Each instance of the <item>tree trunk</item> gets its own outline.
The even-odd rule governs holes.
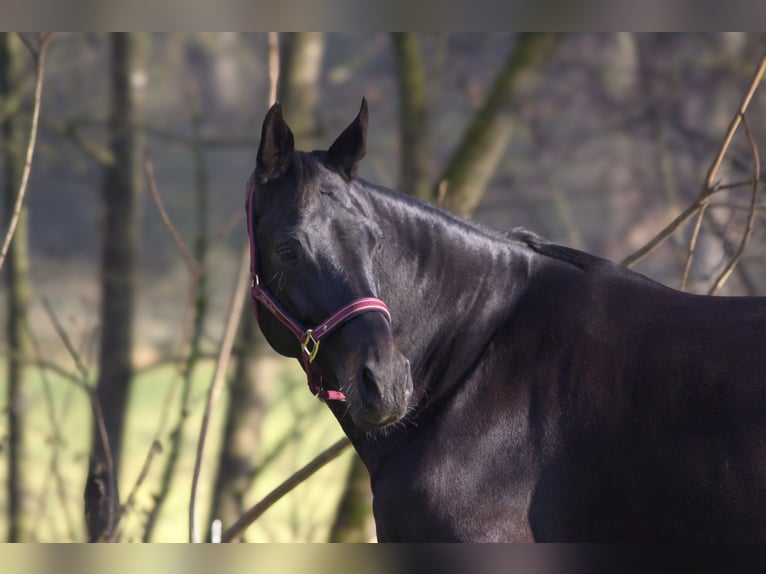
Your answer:
[[[111,106],[109,122],[110,147],[116,162],[106,170],[102,199],[103,203],[101,282],[101,334],[98,379],[96,393],[101,406],[114,466],[110,469],[98,430],[94,423],[91,456],[85,494],[86,519],[90,541],[102,540],[110,534],[119,504],[117,480],[128,393],[133,374],[132,355],[133,320],[135,303],[136,261],[139,245],[138,215],[143,183],[141,167],[144,143],[143,136],[135,127],[142,120],[145,39],[135,33],[111,33],[110,37],[111,59]]]
[[[278,98],[289,121],[297,142],[303,142],[303,146],[308,149],[311,141],[316,140],[318,133],[318,119],[317,112],[320,89],[320,83],[325,41],[324,34],[317,32],[284,33],[283,54],[280,63],[280,73],[278,89]]]
[[[195,177],[195,214],[196,224],[193,256],[199,268],[200,275],[192,278],[191,325],[191,334],[188,344],[188,351],[182,372],[183,383],[180,401],[179,418],[169,437],[168,455],[164,465],[158,493],[154,497],[154,504],[148,513],[142,537],[143,542],[150,542],[156,525],[165,502],[170,492],[181,455],[186,426],[192,410],[191,406],[193,377],[200,354],[203,333],[208,306],[207,269],[207,257],[209,237],[209,189],[203,137],[203,120],[201,100],[201,86],[192,79],[194,73],[189,70],[189,94],[191,110],[192,152]]]
[[[557,35],[550,33],[526,33],[519,35],[517,43],[495,80],[482,106],[478,111],[467,128],[459,145],[449,161],[437,183],[446,182],[447,190],[444,199],[444,207],[464,217],[471,217],[479,203],[509,141],[517,119],[519,106],[534,92],[557,42]],[[439,184],[432,191],[432,198],[439,198]]]
[[[392,37],[395,53],[399,86],[400,120],[400,190],[423,200],[431,200],[428,164],[429,151],[426,112],[427,108],[426,85],[423,65],[416,33],[393,33]]]
[[[246,305],[239,338],[237,364],[235,374],[229,385],[229,403],[223,437],[223,446],[219,459],[211,509],[209,524],[215,519],[220,519],[225,526],[231,525],[246,509],[245,495],[251,484],[256,467],[256,458],[260,443],[262,422],[265,413],[266,387],[271,378],[265,370],[266,363],[262,359],[267,350],[265,343],[257,332],[257,326],[251,305]]]
[[[395,54],[399,84],[401,156],[400,190],[424,200],[431,200],[428,174],[428,136],[426,126],[426,111],[427,107],[424,71],[416,33],[393,33],[392,38]],[[372,515],[372,497],[369,474],[361,459],[355,454],[348,472],[345,485],[329,537],[330,542],[367,542],[375,537],[374,521]]]
[[[8,526],[7,542],[17,542],[25,539],[23,492],[24,482],[21,455],[23,451],[22,416],[23,397],[28,369],[25,365],[30,356],[30,342],[27,330],[29,296],[28,209],[23,205],[13,241],[10,245],[5,266],[5,277],[7,292],[7,323],[6,327],[8,351],[7,366],[8,446],[7,510]],[[18,114],[10,114],[2,124],[2,153],[5,176],[4,189],[4,215],[2,229],[8,229],[16,200],[24,162],[24,140]],[[19,76],[23,51],[19,41],[10,33],[1,33],[0,38],[0,101],[9,101],[19,87],[13,84]]]
[[[370,476],[360,457],[354,453],[337,513],[329,537],[330,542],[352,543],[367,542],[375,539],[375,525],[372,513],[372,497],[370,485]]]
[[[229,384],[229,400],[224,433],[212,501],[210,520],[220,519],[225,526],[234,522],[244,511],[244,497],[255,473],[262,421],[265,413],[265,397],[272,378],[262,357],[270,352],[264,340],[260,337],[251,305],[246,305],[241,329],[235,347],[238,351],[238,362],[234,378]],[[292,33],[286,35],[284,56],[281,60],[281,66],[277,99],[281,102],[297,139],[309,147],[317,135],[317,107],[319,95],[319,81],[324,50],[324,33]]]

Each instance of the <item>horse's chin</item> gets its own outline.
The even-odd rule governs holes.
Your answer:
[[[365,432],[389,427],[401,421],[408,413],[413,394],[413,382],[409,361],[398,353],[389,362],[375,364],[373,369],[363,363],[342,364],[339,371],[333,371],[330,378],[334,383],[340,380],[347,382],[339,388],[345,393],[347,400],[347,412],[356,427]]]
[[[370,431],[382,429],[395,424],[400,421],[401,421],[405,413],[382,415],[367,413],[363,411],[356,411],[351,410],[351,416],[352,420],[359,429],[365,431]]]

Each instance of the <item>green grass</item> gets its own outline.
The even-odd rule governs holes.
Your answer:
[[[45,400],[43,376],[35,369],[24,392],[24,500],[28,516],[25,530],[29,541],[62,542],[84,540],[82,493],[87,470],[91,422],[90,406],[84,392],[58,374],[46,373],[62,438],[60,447],[56,447],[50,413]],[[328,409],[310,395],[298,364],[280,361],[270,394],[270,403],[263,428],[259,459],[271,461],[257,476],[245,500],[246,506],[251,505],[342,435],[340,428]],[[351,458],[346,452],[277,503],[246,531],[246,540],[269,542],[325,541]],[[126,498],[143,464],[161,419],[163,406],[174,375],[173,368],[153,369],[136,377],[130,398],[120,479],[121,497]],[[187,540],[189,499],[196,449],[208,386],[212,378],[212,362],[200,364],[193,382],[193,407],[186,425],[180,458],[171,490],[155,529],[153,542],[182,542]],[[178,418],[177,391],[161,441],[165,449],[154,459],[148,478],[139,491],[136,510],[127,515],[123,523],[125,541],[139,540],[144,513],[152,504],[151,496],[156,493],[167,454],[168,434]],[[207,519],[228,395],[224,392],[214,412],[206,444],[206,453],[198,493],[198,520]],[[6,505],[7,449],[0,450],[0,480],[4,487],[0,498],[0,533],[6,532]],[[51,458],[58,451],[63,498],[58,495],[54,476],[50,470]],[[7,409],[0,414],[0,437],[7,435]],[[5,398],[6,380],[0,380],[0,391]]]

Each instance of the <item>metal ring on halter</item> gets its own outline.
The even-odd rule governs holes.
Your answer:
[[[313,336],[312,329],[308,329],[306,332],[306,337],[301,344],[301,349],[308,357],[308,363],[311,364],[315,359],[319,349],[320,341],[315,339]]]

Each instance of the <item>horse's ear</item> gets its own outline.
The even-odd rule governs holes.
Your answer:
[[[283,117],[280,103],[274,103],[268,112],[263,123],[259,148],[257,153],[255,174],[260,184],[277,178],[285,173],[289,167],[294,149],[294,136]]]
[[[366,99],[363,98],[360,110],[356,118],[338,137],[328,151],[327,157],[329,166],[337,171],[348,180],[354,177],[359,161],[366,155],[366,138],[368,122],[368,111]]]

